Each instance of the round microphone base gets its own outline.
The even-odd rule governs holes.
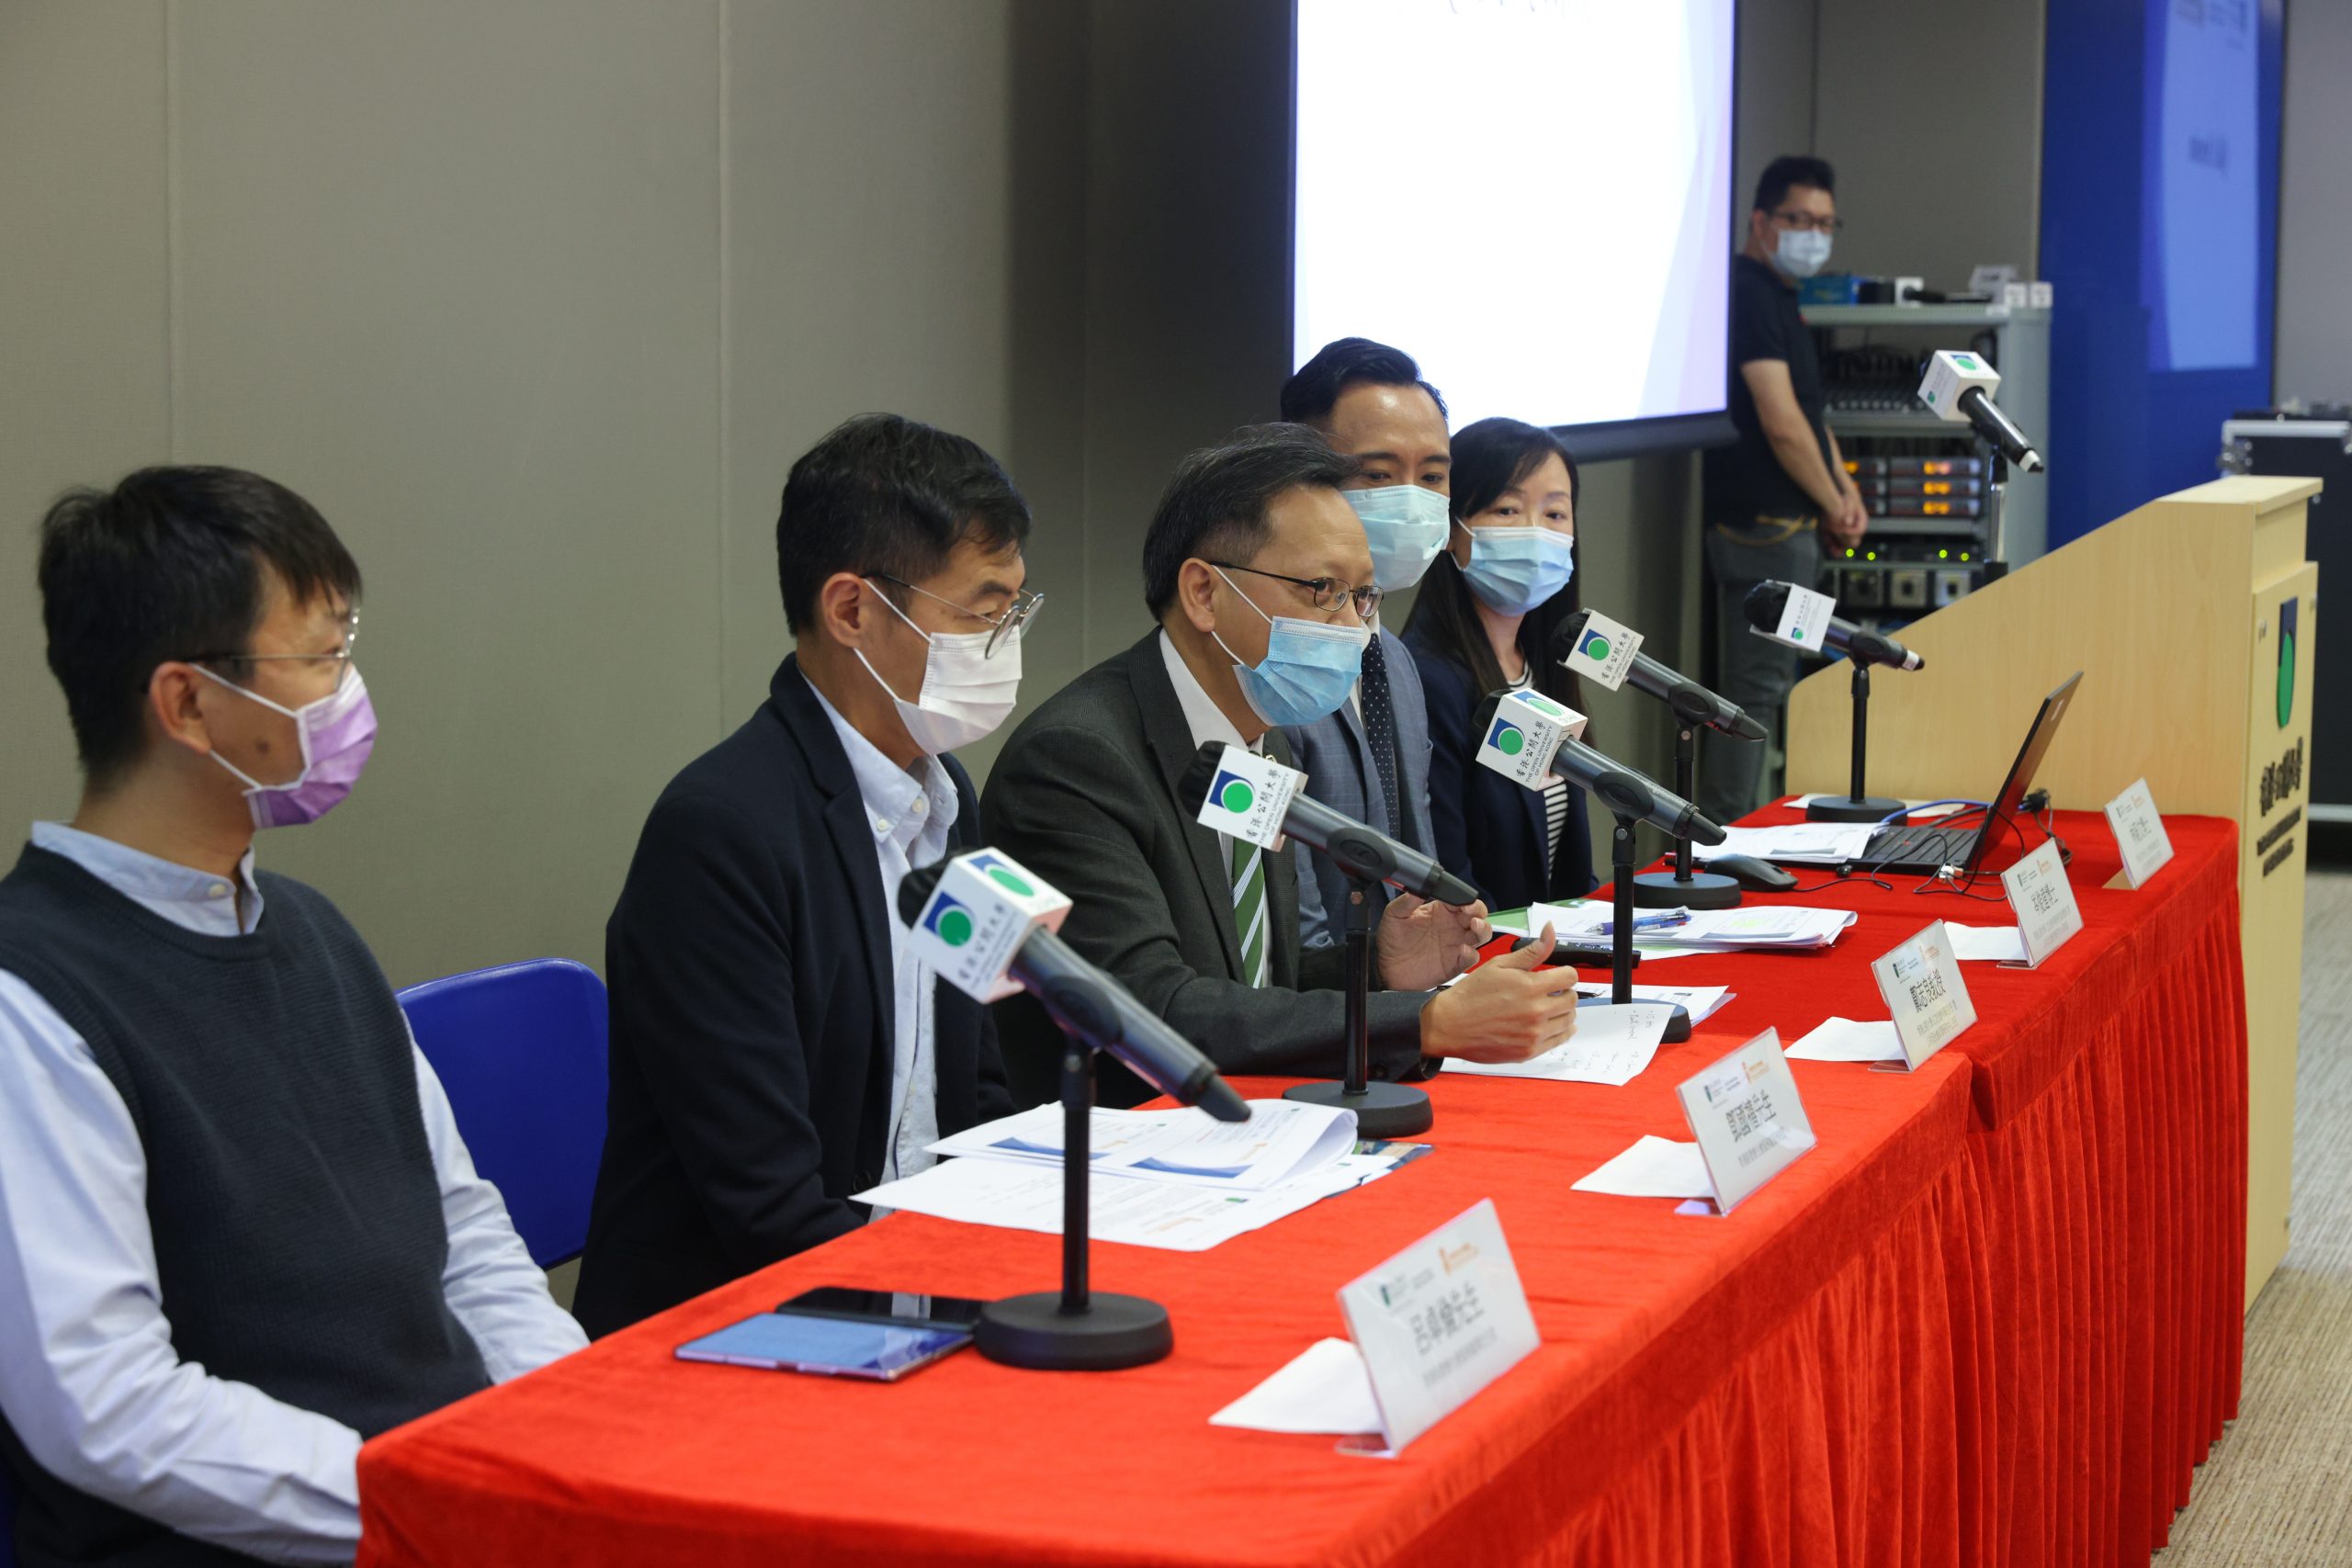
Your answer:
[[[1695,871],[1688,881],[1678,879],[1673,874],[1662,872],[1640,874],[1634,879],[1633,898],[1637,908],[1687,908],[1694,909],[1718,909],[1737,907],[1744,901],[1741,887],[1732,876]]]
[[[1385,1139],[1408,1137],[1429,1130],[1433,1125],[1433,1111],[1428,1094],[1411,1086],[1377,1082],[1368,1083],[1361,1094],[1349,1094],[1341,1082],[1330,1081],[1299,1085],[1284,1092],[1283,1099],[1351,1110],[1356,1113],[1358,1133],[1361,1137]]]
[[[1876,823],[1905,810],[1904,801],[1882,797],[1863,797],[1859,800],[1848,797],[1830,796],[1815,800],[1806,808],[1807,819],[1814,822]]]
[[[1663,1038],[1665,1043],[1680,1043],[1691,1037],[1692,1021],[1687,1010],[1679,1004],[1673,1007]],[[1611,1005],[1611,998],[1607,996],[1581,998],[1578,1002],[1579,1008],[1601,1007]]]
[[[1009,1297],[985,1305],[974,1337],[977,1348],[987,1358],[1004,1364],[1034,1370],[1109,1371],[1145,1365],[1165,1358],[1172,1351],[1172,1331],[1167,1310],[1152,1301],[1127,1295],[1092,1292],[1085,1313],[1064,1313],[1059,1291]]]

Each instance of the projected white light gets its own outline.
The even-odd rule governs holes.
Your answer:
[[[1730,220],[1733,0],[1297,0],[1294,366],[1336,337],[1367,335],[1410,352],[1451,402],[1454,426],[1499,413],[1553,426],[1708,414],[1724,408],[1726,281],[1733,240]]]

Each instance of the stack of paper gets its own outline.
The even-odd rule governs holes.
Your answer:
[[[1247,1123],[1219,1123],[1197,1110],[1157,1111],[1095,1111],[1089,1192],[1091,1236],[1098,1240],[1189,1251],[1203,1250],[1386,1174],[1425,1150],[1418,1145],[1358,1145],[1351,1111],[1285,1100],[1252,1100]],[[918,1174],[853,1195],[857,1201],[962,1222],[1059,1235],[1062,1228],[1061,1110],[1046,1106],[989,1123],[930,1145],[933,1153],[958,1155]]]
[[[1736,994],[1724,987],[1685,987],[1635,983],[1629,987],[1633,1000],[1661,1002],[1681,1007],[1688,1012],[1694,1026],[1703,1021]],[[1580,982],[1576,988],[1580,996],[1605,997],[1612,994],[1612,986],[1606,982]]]
[[[1688,920],[1663,931],[1636,931],[1636,947],[1655,936],[1680,947],[1714,950],[1809,949],[1827,947],[1859,918],[1854,911],[1791,906],[1754,906],[1718,910],[1684,911]]]
[[[1718,856],[1744,855],[1796,864],[1833,865],[1863,859],[1871,836],[1878,830],[1873,825],[1807,822],[1770,827],[1726,827],[1724,842],[1699,852],[1702,860]]]

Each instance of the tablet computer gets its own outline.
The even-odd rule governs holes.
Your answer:
[[[678,1347],[674,1354],[681,1359],[892,1382],[966,1346],[972,1338],[970,1329],[871,1322],[775,1312],[761,1314]]]

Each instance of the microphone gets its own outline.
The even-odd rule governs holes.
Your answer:
[[[1197,819],[1204,825],[1273,850],[1283,836],[1298,839],[1359,880],[1382,882],[1432,901],[1464,907],[1479,900],[1477,890],[1428,856],[1304,794],[1304,773],[1238,747],[1213,741],[1203,745],[1178,784],[1178,801],[1202,801]]]
[[[1198,1106],[1218,1121],[1238,1122],[1250,1119],[1250,1109],[1205,1055],[1139,1003],[1122,985],[1078,954],[1053,930],[1069,911],[1069,900],[1002,854],[981,850],[910,871],[899,886],[896,904],[912,937],[914,954],[951,983],[984,1003],[1025,987],[1062,1030],[1108,1053],[1179,1104]]]
[[[1709,846],[1725,841],[1724,829],[1699,812],[1694,805],[1565,732],[1551,760],[1549,771],[1590,793],[1615,815],[1632,820],[1646,821],[1677,838],[1687,837]],[[1489,694],[1481,704],[1475,719],[1474,733],[1487,736],[1507,702],[1524,699],[1524,693],[1502,691]],[[1497,766],[1496,771],[1518,779],[1518,771]],[[1528,788],[1541,787],[1539,780],[1520,778]]]
[[[1858,664],[1886,666],[1904,671],[1923,669],[1924,658],[1889,637],[1856,626],[1829,613],[1834,602],[1825,595],[1781,581],[1768,581],[1752,587],[1745,601],[1745,613],[1753,631],[1808,651],[1841,651]],[[1817,643],[1798,636],[1783,636],[1781,631],[1792,594],[1805,595],[1799,607],[1812,611],[1800,624],[1802,628],[1818,618]]]
[[[2042,472],[2046,464],[2029,438],[1991,399],[2001,381],[2000,374],[1981,357],[1971,353],[1944,350],[1934,353],[1917,394],[1929,409],[1948,422],[1970,423],[1980,437],[2001,452],[2002,456],[2022,472]]]
[[[1634,646],[1622,681],[1668,705],[1679,719],[1746,740],[1761,742],[1768,735],[1762,725],[1736,705],[1639,650],[1639,634],[1632,634]],[[1556,627],[1549,649],[1555,663],[1573,668],[1572,656],[1584,653],[1588,667],[1595,658],[1606,658],[1606,651],[1596,654],[1586,649],[1586,633],[1593,613],[1580,608]]]

